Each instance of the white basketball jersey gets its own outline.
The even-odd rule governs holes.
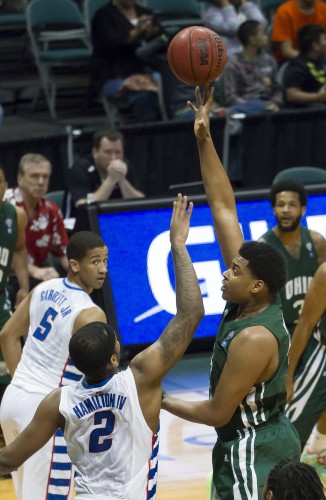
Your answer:
[[[159,435],[152,433],[145,420],[139,403],[136,385],[131,369],[127,368],[102,382],[91,386],[83,379],[77,384],[61,388],[60,412],[66,420],[64,435],[67,443],[68,453],[76,471],[74,481],[77,495],[75,499],[118,500],[140,500],[155,499],[156,493]]]
[[[74,283],[70,282],[65,277],[46,281],[35,288],[30,303],[30,323],[27,340],[23,350],[21,359],[16,369],[11,383],[29,392],[40,393],[46,395],[51,391],[59,386],[77,382],[81,378],[81,374],[73,365],[70,360],[68,347],[72,332],[75,319],[80,312],[85,309],[96,307],[87,292]]]

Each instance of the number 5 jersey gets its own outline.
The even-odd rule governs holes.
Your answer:
[[[37,286],[33,292],[30,304],[30,324],[26,343],[23,350],[21,359],[16,369],[12,380],[12,384],[28,392],[39,393],[46,395],[54,389],[80,380],[81,374],[70,362],[68,347],[76,316],[83,310],[96,306],[86,291],[74,283],[69,282],[67,278],[50,279]]]

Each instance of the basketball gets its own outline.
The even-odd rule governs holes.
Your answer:
[[[192,26],[184,29],[177,33],[170,42],[168,49],[168,64],[173,74],[180,80],[185,83],[196,86],[204,85],[213,81],[221,74],[225,65],[227,57],[226,48],[223,41],[219,35],[210,29],[200,26]]]

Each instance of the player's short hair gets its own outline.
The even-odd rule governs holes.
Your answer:
[[[71,338],[69,344],[69,353],[72,360],[78,370],[87,375],[96,372],[105,367],[115,350],[116,335],[113,329],[109,324],[102,322],[91,322],[78,330]]]
[[[248,261],[248,268],[253,276],[257,279],[263,280],[272,295],[277,294],[285,285],[287,278],[287,263],[282,253],[267,243],[265,242],[249,241],[243,243],[240,248],[239,254]]]
[[[50,169],[50,174],[52,171],[52,166],[50,161],[44,156],[40,154],[36,153],[28,153],[24,155],[23,155],[20,160],[18,166],[18,174],[23,175],[24,175],[26,165],[31,164],[35,164],[46,163],[49,165]]]
[[[256,20],[247,20],[240,24],[240,25],[237,32],[238,37],[243,46],[247,45],[251,36],[255,36],[260,25],[260,23]]]
[[[118,131],[113,129],[103,129],[96,131],[93,136],[92,143],[93,148],[98,149],[100,148],[101,142],[103,138],[106,138],[111,142],[121,141],[122,143],[124,142],[124,138],[121,132]]]
[[[275,465],[275,466],[269,474],[267,480],[267,489],[273,492],[273,500],[321,500],[325,498],[321,481],[315,469],[309,465],[298,461],[294,461],[287,459],[283,459]]]
[[[66,251],[68,260],[73,259],[78,261],[84,258],[89,250],[96,248],[101,248],[107,246],[103,240],[100,236],[95,233],[88,231],[80,231],[72,235],[69,240]]]
[[[307,54],[311,49],[314,42],[319,42],[321,35],[326,32],[321,25],[317,24],[308,24],[303,27],[298,31],[297,38],[298,47],[301,54]]]
[[[270,193],[270,199],[272,207],[275,207],[276,203],[276,195],[281,192],[287,191],[290,192],[296,192],[299,196],[301,206],[306,206],[307,198],[306,191],[303,185],[290,180],[285,180],[283,181],[279,181],[272,185]]]

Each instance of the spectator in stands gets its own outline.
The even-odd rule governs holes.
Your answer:
[[[297,39],[298,31],[303,27],[310,24],[320,24],[326,31],[326,3],[319,0],[288,0],[281,5],[277,10],[274,17],[273,24],[272,39],[274,47],[274,56],[279,63],[293,59],[299,55],[299,51],[297,43]]]
[[[48,188],[52,168],[49,160],[40,154],[28,153],[21,158],[18,168],[18,187],[6,191],[4,199],[10,202],[14,205],[23,207],[27,214],[28,221],[25,236],[29,262],[28,267],[31,289],[38,283],[52,278],[59,277],[59,272],[49,260],[52,255],[58,257],[60,265],[66,272],[67,268],[66,247],[68,239],[61,212],[57,205],[45,198]]]
[[[283,82],[285,89],[286,100],[289,106],[300,107],[321,108],[326,109],[326,36],[324,28],[319,25],[308,25],[299,30],[298,37],[299,56],[289,62],[286,68],[284,69]]]
[[[273,57],[264,50],[268,44],[268,38],[264,28],[257,20],[247,20],[241,24],[238,30],[238,37],[243,47],[242,52],[231,57],[228,61],[222,77],[225,105],[229,108],[227,112],[231,115],[235,113],[242,113],[246,116],[268,112],[275,112],[279,110],[283,100],[281,87],[277,82],[277,65]],[[229,157],[228,172],[230,179],[235,185],[242,182],[242,151],[241,122],[236,122],[234,129],[235,134],[231,138],[231,144]]]
[[[150,10],[136,4],[135,0],[113,0],[98,10],[95,15],[92,24],[92,35],[94,72],[93,77],[99,91],[112,98],[123,98],[128,105],[134,118],[141,123],[159,119],[158,89],[157,74],[150,70],[146,65],[136,54],[136,50],[145,42],[153,39],[160,35],[160,28]]]
[[[238,112],[251,113],[269,111],[278,111],[282,103],[282,89],[277,80],[277,66],[275,61],[271,55],[264,50],[268,45],[268,38],[264,26],[255,20],[248,20],[241,24],[238,30],[238,36],[243,48],[242,52],[228,59],[223,75],[225,102],[225,106],[231,106],[230,112]]]
[[[106,201],[112,198],[122,198],[126,199],[135,198],[143,198],[144,194],[134,186],[135,177],[124,158],[124,142],[122,134],[117,131],[103,129],[96,132],[93,137],[93,147],[90,155],[77,161],[68,172],[68,188],[72,201],[72,213],[69,215],[74,215],[74,208],[82,204],[91,202]]]
[[[211,28],[221,35],[226,45],[228,54],[228,56],[241,52],[242,46],[237,33],[239,27],[245,20],[256,20],[265,28],[267,24],[267,21],[257,4],[253,1],[247,0],[210,0],[209,2],[211,5],[204,11],[202,16],[207,26]]]

